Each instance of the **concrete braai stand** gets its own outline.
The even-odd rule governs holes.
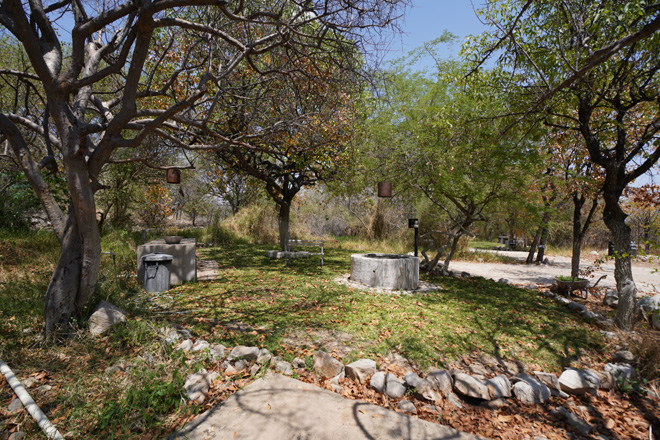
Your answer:
[[[418,288],[419,282],[419,259],[413,256],[389,254],[372,254],[355,254],[351,255],[351,271],[350,280],[357,282],[373,287],[395,290],[414,290]]]
[[[137,250],[138,278],[139,282],[144,281],[144,263],[142,259],[144,255],[152,253],[159,254],[168,254],[172,256],[170,283],[174,285],[196,280],[195,239],[189,239],[185,238],[176,244],[167,244],[164,239],[158,239],[139,246]]]

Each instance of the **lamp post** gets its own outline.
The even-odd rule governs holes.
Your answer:
[[[418,255],[419,231],[419,221],[416,214],[416,210],[412,207],[408,210],[408,227],[414,230],[414,256],[417,257]]]

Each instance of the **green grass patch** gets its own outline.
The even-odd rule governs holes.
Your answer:
[[[212,335],[231,344],[250,344],[264,346],[277,352],[293,351],[291,339],[303,339],[299,347],[314,349],[327,339],[341,335],[351,350],[344,361],[396,351],[426,367],[434,365],[442,366],[449,360],[477,351],[512,360],[518,360],[556,370],[596,353],[604,344],[600,334],[588,326],[581,317],[536,293],[480,278],[462,279],[422,276],[441,288],[436,292],[409,295],[379,294],[347,287],[334,282],[333,278],[350,271],[350,249],[335,246],[327,250],[325,269],[321,270],[316,257],[295,260],[286,268],[282,260],[272,260],[263,256],[267,246],[229,245],[203,251],[205,257],[219,261],[222,278],[216,281],[181,286],[174,289],[167,305],[173,319],[186,326],[193,326],[198,333]],[[237,323],[249,326],[248,330],[236,330]]]

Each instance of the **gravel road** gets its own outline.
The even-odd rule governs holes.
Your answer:
[[[506,278],[514,284],[554,284],[555,277],[563,275],[570,275],[571,262],[569,257],[555,256],[548,256],[548,264],[534,265],[525,265],[524,262],[527,256],[527,252],[513,251],[487,251],[511,257],[520,262],[513,264],[452,261],[448,268],[453,271],[464,271],[469,273],[473,276],[481,276],[495,280]],[[657,270],[660,265],[656,260],[655,265],[643,262],[633,262],[633,277],[639,293],[654,294],[660,293],[660,274]],[[593,273],[592,284],[602,275],[608,275],[597,285],[613,288],[615,287],[614,271],[614,261],[608,261]],[[593,260],[581,259],[581,269],[593,265]]]

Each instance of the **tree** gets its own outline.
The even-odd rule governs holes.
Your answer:
[[[261,151],[236,147],[216,152],[218,159],[231,169],[245,174],[262,182],[268,194],[278,207],[279,244],[282,250],[288,250],[291,206],[295,197],[302,189],[333,178],[337,170],[346,163],[349,141],[354,119],[351,95],[358,82],[355,76],[330,64],[318,66],[302,63],[293,71],[260,82],[253,81],[254,73],[249,71],[242,77],[232,80],[236,91],[217,105],[227,116],[225,122],[215,129],[229,137],[239,133],[260,131],[260,126],[276,127],[272,132],[261,135],[257,145],[261,147]],[[277,66],[277,56],[256,68],[260,70],[283,70]],[[278,91],[275,96],[268,92],[274,89]]]
[[[636,292],[631,270],[630,251],[631,231],[626,222],[627,215],[620,202],[622,193],[629,184],[650,170],[660,157],[660,114],[658,110],[660,57],[660,45],[658,5],[649,5],[643,0],[624,2],[609,0],[595,4],[587,1],[567,2],[552,1],[492,3],[481,15],[496,29],[482,36],[478,45],[467,46],[463,53],[475,61],[475,66],[496,47],[500,52],[499,65],[508,71],[513,82],[508,88],[517,93],[511,99],[521,100],[520,108],[527,108],[524,114],[582,136],[582,145],[594,167],[601,167],[604,176],[601,188],[604,202],[603,219],[611,233],[615,248],[615,276],[620,297],[616,321],[621,328],[630,329],[632,322]]]
[[[636,238],[644,246],[644,250],[648,255],[653,247],[657,247],[660,242],[660,189],[658,185],[648,184],[640,187],[628,187],[624,193],[626,209],[630,214],[629,223],[634,232],[636,232]]]
[[[216,163],[211,160],[212,164],[207,171],[208,186],[208,190],[210,194],[229,206],[232,215],[236,215],[242,208],[251,204],[257,200],[259,196],[258,187],[259,181],[237,170],[235,170],[227,166],[221,167]]]
[[[572,243],[571,278],[578,278],[579,272],[581,250],[584,239],[598,207],[602,182],[602,176],[599,169],[589,159],[587,152],[579,146],[579,133],[560,131],[551,134],[549,155],[556,166],[555,172],[559,175],[566,192],[570,195],[573,206],[572,227]],[[587,202],[591,204],[585,217],[583,219],[583,208]]]
[[[215,107],[214,103],[225,94],[222,83],[232,72],[253,64],[280,48],[292,66],[303,60],[313,63],[335,59],[339,65],[343,53],[361,51],[378,36],[379,29],[391,28],[406,0],[362,0],[347,2],[336,0],[299,1],[295,0],[235,0],[127,1],[93,4],[70,0],[45,5],[39,0],[24,4],[17,0],[2,0],[0,4],[0,23],[29,63],[29,69],[3,68],[0,73],[3,79],[15,85],[15,101],[27,104],[19,108],[3,107],[0,113],[0,134],[7,140],[48,216],[61,246],[60,256],[45,296],[45,329],[47,333],[68,327],[72,317],[79,317],[97,284],[100,258],[100,238],[96,220],[95,193],[103,187],[98,178],[102,168],[121,150],[134,150],[149,136],[156,136],[169,145],[193,150],[233,146],[250,149],[255,133],[249,133],[228,137],[210,128],[208,119]],[[40,170],[45,167],[64,174],[70,200],[68,211],[60,208]],[[59,35],[63,21],[71,24],[70,41],[62,41]],[[46,152],[44,159],[38,160],[44,145]]]
[[[450,225],[446,231],[444,268],[447,269],[462,236],[471,234],[470,230],[476,222],[485,221],[488,209],[496,200],[511,197],[525,172],[530,169],[531,159],[536,156],[530,142],[532,135],[522,136],[520,132],[510,131],[502,137],[499,133],[506,121],[492,117],[508,105],[503,94],[497,90],[501,79],[497,71],[481,72],[477,80],[468,85],[463,81],[464,67],[460,62],[438,60],[432,44],[423,48],[435,57],[437,70],[431,78],[421,73],[412,74],[405,71],[405,59],[393,73],[393,80],[384,88],[382,100],[378,101],[373,122],[373,136],[367,140],[370,149],[382,158],[390,177],[405,183],[418,195],[426,199],[448,219]],[[434,259],[426,262],[426,268],[432,271],[443,253],[439,250]],[[446,35],[441,42],[451,38]]]

